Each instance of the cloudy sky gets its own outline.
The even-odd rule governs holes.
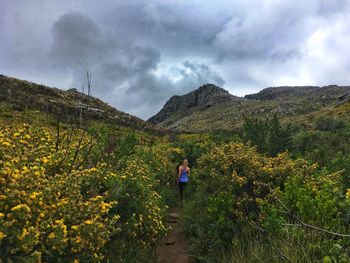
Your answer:
[[[80,89],[86,80],[86,71],[91,71],[93,94],[119,109],[145,119],[156,113],[171,95],[186,93],[205,83],[214,83],[239,96],[256,92],[268,86],[293,85],[326,85],[331,84],[350,85],[350,0],[193,0],[126,0],[102,1],[90,0],[0,0],[0,74],[11,76],[64,89],[75,87]]]

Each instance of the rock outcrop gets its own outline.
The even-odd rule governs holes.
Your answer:
[[[263,100],[292,100],[304,98],[311,98],[319,100],[333,100],[337,98],[350,90],[350,86],[327,85],[329,86],[318,87],[320,86],[291,86],[271,87],[264,89],[259,92],[255,94],[247,95],[245,97],[246,99]]]
[[[338,99],[339,103],[344,103],[350,101],[350,93],[346,93],[348,94],[345,94],[339,97]]]
[[[208,108],[217,104],[225,103],[241,99],[235,96],[234,96],[227,91],[223,89],[212,84],[206,84],[187,94],[180,96],[176,95],[171,97],[166,103],[159,113],[147,120],[156,124],[160,123],[165,120],[171,115],[176,113],[183,114],[187,114],[194,110],[199,110],[203,109]]]

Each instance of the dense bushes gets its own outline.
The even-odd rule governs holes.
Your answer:
[[[261,119],[250,117],[245,116],[244,119],[242,134],[243,141],[246,143],[249,142],[257,147],[258,152],[262,153],[266,153],[270,156],[276,156],[278,153],[283,152],[289,149],[293,146],[293,142],[291,125],[284,127],[280,124],[278,117],[275,114],[272,119],[261,120]]]
[[[301,130],[292,138],[291,127],[282,127],[276,117],[271,120],[246,119],[241,136],[237,133],[195,134],[180,135],[170,144],[167,139],[121,129],[112,129],[103,125],[95,126],[87,130],[35,128],[27,125],[0,128],[0,261],[7,259],[17,262],[39,261],[50,262],[71,262],[75,261],[92,262],[106,261],[115,262],[140,262],[151,261],[155,243],[166,231],[163,219],[167,209],[166,204],[174,204],[174,182],[176,178],[176,167],[183,158],[189,159],[191,170],[190,182],[185,192],[192,196],[185,199],[185,228],[191,238],[191,250],[202,262],[246,262],[248,257],[251,262],[278,262],[282,260],[294,262],[349,262],[349,238],[338,234],[349,234],[350,212],[350,150],[349,131],[346,125],[339,128],[338,122],[320,120],[315,126],[317,130]],[[292,158],[286,153],[286,149],[290,150]]]
[[[75,260],[96,261],[111,259],[116,262],[132,258],[137,261],[137,251],[142,251],[143,257],[166,230],[162,220],[166,209],[163,200],[157,191],[157,180],[168,174],[171,164],[165,155],[162,160],[162,170],[154,170],[153,166],[145,160],[147,147],[140,145],[135,136],[129,134],[116,140],[116,145],[110,145],[111,140],[104,141],[79,130],[63,131],[57,133],[45,128],[35,128],[24,125],[20,127],[0,128],[0,212],[0,259],[18,262],[31,260],[38,261],[71,261]],[[160,161],[157,155],[147,152],[147,159],[155,163]],[[145,151],[133,151],[135,147],[144,147]],[[123,154],[115,155],[117,151],[127,154],[128,158],[123,158]],[[121,140],[128,141],[128,144],[117,144]]]
[[[329,117],[323,116],[318,118],[317,118],[315,122],[315,129],[323,131],[337,131],[342,129],[346,127],[346,123],[343,120],[335,118],[336,117]]]
[[[191,201],[186,204],[186,228],[192,239],[192,250],[201,260],[211,262],[216,261],[220,262],[220,252],[238,249],[236,240],[248,235],[250,239],[246,240],[248,248],[250,243],[255,242],[252,236],[258,236],[268,242],[269,233],[291,240],[298,240],[306,247],[316,245],[314,249],[309,248],[309,258],[320,259],[330,254],[330,242],[321,242],[308,244],[306,233],[303,228],[291,230],[287,225],[300,225],[296,218],[302,219],[309,223],[335,231],[346,231],[346,225],[343,212],[350,208],[342,188],[339,173],[317,172],[317,165],[311,165],[303,160],[293,160],[284,153],[272,158],[260,154],[252,147],[234,143],[230,143],[219,147],[215,147],[199,159],[196,172],[192,176],[197,188]],[[277,254],[270,250],[265,253]],[[345,245],[344,241],[340,240],[340,245]],[[313,235],[318,235],[317,231]],[[299,240],[304,238],[304,242]]]
[[[197,162],[197,159],[207,152],[211,147],[213,144],[209,134],[183,134],[177,136],[177,140],[173,143],[174,147],[178,148],[182,150],[182,156],[181,154],[182,159],[184,158],[188,159],[189,162],[191,166],[195,166]]]
[[[332,171],[340,171],[341,175],[341,179],[343,188],[343,190],[350,188],[350,154],[346,154],[338,153],[335,157],[334,156],[328,164],[326,168]]]
[[[350,131],[346,129],[335,132],[336,131],[305,130],[299,131],[295,136],[295,148],[292,153],[297,156],[300,156],[313,162],[317,162],[321,166],[325,166],[329,165],[332,159],[336,157],[338,153],[345,155],[350,154]]]

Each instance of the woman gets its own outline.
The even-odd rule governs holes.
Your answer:
[[[190,169],[188,165],[188,161],[186,158],[183,162],[183,165],[179,166],[178,173],[178,177],[177,181],[179,188],[180,194],[180,198],[182,202],[183,199],[183,192],[187,184],[189,175],[190,173]]]

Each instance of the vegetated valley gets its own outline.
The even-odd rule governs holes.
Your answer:
[[[236,97],[213,85],[205,85],[186,95],[172,97],[160,112],[147,122],[117,110],[97,99],[74,90],[64,91],[0,75],[0,262],[157,262],[156,248],[160,239],[170,231],[165,218],[172,207],[180,207],[181,224],[189,240],[189,254],[199,262],[350,262],[350,88],[334,86],[320,87],[287,87],[269,88],[244,98]],[[186,157],[191,167],[190,180],[183,205],[179,204],[176,183],[176,169]]]

